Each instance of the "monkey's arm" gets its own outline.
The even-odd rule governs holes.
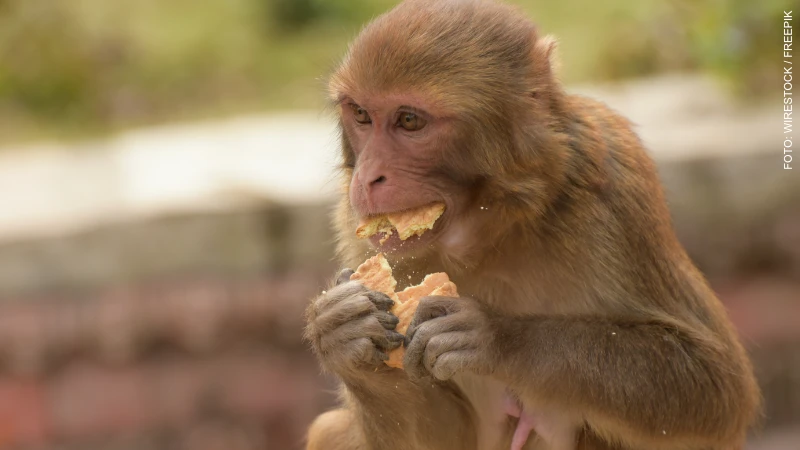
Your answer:
[[[526,407],[547,411],[550,407],[576,418],[579,426],[585,422],[597,434],[609,439],[626,441],[635,447],[658,448],[659,441],[669,446],[682,441],[686,448],[717,448],[721,444],[741,443],[760,403],[747,361],[732,335],[720,336],[701,326],[689,327],[670,318],[641,320],[578,316],[547,316],[513,317],[495,315],[475,300],[428,297],[422,301],[406,337],[407,351],[404,363],[410,376],[423,378],[428,374],[443,380],[462,370],[496,377],[509,386],[522,400]]]
[[[610,438],[632,437],[635,443],[654,447],[661,441],[674,445],[676,439],[685,441],[687,448],[714,448],[721,443],[740,443],[753,419],[758,403],[757,391],[741,349],[731,337],[721,337],[699,327],[692,328],[671,321],[645,320],[619,320],[584,317],[532,317],[503,320],[495,324],[495,348],[499,356],[496,375],[504,380],[525,400],[544,405],[568,401],[564,408],[582,412],[582,417],[595,432]]]

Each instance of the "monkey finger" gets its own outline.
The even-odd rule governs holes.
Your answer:
[[[377,349],[374,352],[374,358],[376,363],[379,362],[387,361],[389,358],[388,354],[384,352]]]
[[[314,321],[314,326],[323,333],[330,333],[343,334],[348,333],[353,336],[363,335],[369,330],[366,326],[374,323],[375,328],[382,333],[386,330],[375,317],[368,314],[372,312],[376,312],[374,303],[373,305],[366,296],[360,296],[356,297],[352,297],[335,305],[331,308],[319,315]],[[366,328],[358,329],[359,325]]]
[[[428,380],[432,378],[432,376],[428,370],[420,363],[416,360],[409,359],[408,351],[406,351],[403,362],[403,368],[407,375],[409,379],[413,381]]]
[[[346,268],[339,272],[339,273],[336,280],[336,285],[339,285],[345,283],[349,281],[351,276],[355,271],[354,270],[349,268]]]
[[[389,359],[388,354],[385,352],[375,347],[374,343],[369,338],[360,338],[351,342],[353,350],[351,361],[365,363],[375,366]]]
[[[423,323],[429,320],[448,315],[456,310],[457,306],[454,306],[454,299],[450,297],[434,296],[429,296],[421,299],[408,329],[407,335],[411,336],[416,328]]]
[[[314,308],[317,313],[322,313],[329,309],[335,305],[360,293],[365,293],[368,291],[362,284],[355,282],[349,282],[334,287],[318,297],[314,305]]]
[[[333,368],[338,373],[343,373],[352,370],[360,370],[359,367],[364,365],[375,366],[388,359],[388,350],[376,347],[373,337],[354,334],[357,327],[366,325],[363,323],[356,323],[355,326],[349,326],[331,335],[321,347],[321,353],[325,365]],[[390,337],[383,340],[388,341]]]
[[[446,332],[432,337],[429,341],[425,349],[423,360],[423,364],[425,368],[432,372],[436,360],[442,355],[446,353],[461,350],[468,350],[477,348],[478,344],[477,339],[477,334],[473,332]]]
[[[426,324],[435,323],[436,331],[437,334],[456,331],[468,331],[473,325],[470,321],[458,314],[453,314],[455,315],[441,317],[437,317],[424,321],[417,321],[417,316],[415,315],[406,331],[405,345],[408,347],[415,338],[415,336],[420,328]]]
[[[405,336],[405,344],[406,350],[403,363],[405,369],[411,379],[419,379],[424,378],[427,374],[427,370],[424,366],[423,361],[425,350],[430,339],[437,334],[435,325],[433,321],[423,323],[416,329],[414,337]]]
[[[377,308],[384,311],[388,311],[394,306],[395,302],[389,297],[385,294],[381,292],[369,290],[366,294],[371,301],[375,304]]]
[[[386,331],[385,335],[385,339],[380,340],[377,342],[375,342],[376,347],[382,350],[389,351],[397,348],[401,346],[404,338],[403,335],[394,331]]]
[[[388,330],[394,330],[399,322],[399,320],[396,316],[389,312],[382,311],[378,311],[374,313],[374,314],[382,326]]]
[[[403,336],[395,331],[391,330],[386,330],[380,323],[374,315],[368,315],[346,323],[334,331],[326,343],[328,348],[336,347],[350,341],[365,338],[369,339],[374,347],[385,352],[399,347],[403,341]]]
[[[473,350],[459,350],[442,354],[437,359],[430,370],[430,374],[435,378],[442,381],[446,381],[453,377],[456,373],[471,369],[473,365]]]
[[[369,336],[376,348],[388,351],[398,347],[403,343],[403,337],[399,333],[392,331],[386,330],[382,333],[371,333]]]
[[[363,363],[376,364],[383,360],[388,359],[388,355],[376,349],[371,340],[365,337],[361,337],[348,342],[346,346],[342,348],[341,352],[336,354],[338,365],[349,368],[353,368]]]

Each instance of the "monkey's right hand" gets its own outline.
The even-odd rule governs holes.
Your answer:
[[[346,268],[338,276],[336,286],[316,298],[306,311],[307,323],[305,334],[324,367],[344,378],[383,365],[383,361],[387,360],[389,351],[401,346],[404,336],[394,331],[399,319],[388,311],[395,302],[383,293],[369,290],[360,283],[349,280],[352,270]]]

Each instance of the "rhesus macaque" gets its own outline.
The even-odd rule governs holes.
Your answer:
[[[335,218],[342,266],[353,268],[378,251],[386,253],[397,279],[416,285],[426,273],[448,272],[462,298],[424,297],[405,337],[396,332],[391,300],[350,280],[348,270],[308,307],[306,336],[323,366],[341,379],[342,408],[321,415],[309,429],[308,448],[314,450],[702,449],[707,450],[740,449],[759,412],[760,396],[748,359],[718,300],[676,239],[655,168],[628,121],[598,102],[565,93],[552,72],[553,40],[538,35],[535,26],[513,7],[488,1],[408,0],[369,24],[356,39],[328,84],[340,120],[343,192]],[[357,240],[353,234],[361,217],[403,210],[442,201],[447,208],[432,230],[407,240]],[[383,365],[388,350],[405,345],[404,371]]]

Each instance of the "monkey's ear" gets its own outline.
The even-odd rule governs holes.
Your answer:
[[[556,63],[556,57],[557,39],[551,35],[547,35],[537,40],[535,47],[535,51],[539,51],[550,64],[551,66]]]
[[[533,75],[536,81],[542,81],[546,82],[551,80],[554,75],[559,64],[556,55],[556,48],[558,44],[555,37],[549,35],[542,37],[535,37],[536,41],[531,52],[531,62],[533,62]]]
[[[556,83],[555,77],[559,66],[559,62],[556,54],[557,40],[551,34],[543,37],[534,36],[535,42],[531,53],[533,88],[532,95],[535,97],[543,91],[546,91]]]

